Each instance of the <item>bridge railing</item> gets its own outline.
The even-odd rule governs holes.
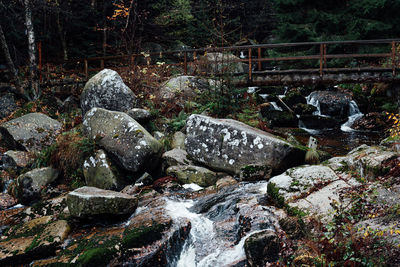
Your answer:
[[[83,73],[86,78],[92,73],[107,67],[120,68],[132,68],[136,66],[147,66],[161,64],[178,67],[185,75],[202,73],[200,66],[206,64],[247,63],[245,73],[250,81],[254,73],[264,72],[266,76],[270,73],[276,74],[288,72],[297,73],[318,73],[322,76],[326,73],[334,71],[338,72],[364,68],[364,70],[381,71],[391,71],[394,77],[399,66],[400,46],[400,39],[381,39],[375,40],[333,41],[267,44],[223,47],[212,47],[158,52],[144,52],[137,54],[97,57],[86,58],[79,61],[83,63]],[[205,56],[210,53],[230,53],[239,57],[222,57],[209,62]],[[360,60],[368,61],[367,67],[362,67]],[[356,60],[356,64],[349,64],[347,60]],[[368,51],[362,53],[358,51]],[[370,53],[374,50],[378,51]]]

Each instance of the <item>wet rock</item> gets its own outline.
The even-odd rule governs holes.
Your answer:
[[[171,146],[174,149],[180,149],[185,150],[185,141],[186,135],[183,133],[179,131],[177,132],[175,132],[172,139]]]
[[[272,127],[297,127],[298,125],[298,118],[293,113],[285,111],[273,110],[265,111],[267,110],[263,109],[261,111],[262,116],[267,120],[271,128]]]
[[[108,69],[104,69],[91,78],[86,84],[81,96],[81,107],[83,116],[92,108],[97,107],[115,111],[122,111],[124,112],[136,106],[136,96],[124,83],[121,77],[115,71]]]
[[[112,190],[119,190],[126,186],[128,182],[122,178],[120,174],[112,169],[112,165],[106,154],[103,150],[98,150],[95,155],[90,157],[86,159],[83,165],[83,172],[85,180],[87,186],[96,187],[101,189]]]
[[[360,118],[354,122],[350,127],[356,130],[369,131],[381,131],[390,127],[390,126],[387,122],[387,118],[385,114],[375,112],[373,113],[369,113]]]
[[[70,228],[67,221],[63,220],[61,220],[46,224],[43,228],[39,225],[35,226],[35,231],[30,231],[31,234],[25,232],[22,236],[11,237],[4,241],[0,241],[0,264],[5,265],[26,264],[35,259],[46,258],[55,255],[55,252],[67,236],[70,231]]]
[[[56,136],[60,133],[62,126],[59,122],[41,113],[31,113],[4,123],[0,127],[0,131],[9,149],[26,150],[26,151],[39,152],[47,146],[51,145],[55,140]]]
[[[148,133],[142,126],[129,116],[123,112],[110,111],[100,108],[93,108],[84,116],[83,128],[86,135],[93,139],[100,138],[99,143],[106,151],[115,156],[118,162],[126,169],[130,171],[137,172],[149,168],[154,169],[158,164],[161,154],[162,148],[161,144]]]
[[[168,167],[182,165],[193,165],[193,163],[188,157],[188,155],[186,151],[181,149],[174,149],[164,153],[162,156],[162,162],[163,170],[166,170]]]
[[[23,151],[19,151],[9,150],[3,155],[2,160],[3,169],[15,169],[19,170],[24,168],[28,166],[34,159],[34,155],[31,153]]]
[[[17,105],[16,105],[14,97],[12,94],[7,94],[1,97],[0,98],[0,119],[4,118],[8,116],[17,109]]]
[[[67,197],[67,203],[69,211],[72,216],[84,218],[97,215],[104,215],[109,214],[120,215],[133,213],[137,206],[137,199],[136,197],[121,193],[112,191],[99,189],[94,187],[87,187],[85,186],[70,192]]]
[[[231,176],[226,176],[222,178],[218,180],[217,179],[216,186],[218,190],[220,190],[225,187],[232,186],[232,185],[236,185],[239,183]]]
[[[271,262],[277,261],[279,257],[279,253],[280,249],[279,239],[277,235],[274,231],[270,230],[264,230],[264,231],[253,234],[246,239],[244,246],[246,256],[250,266],[265,266],[266,263]]]
[[[0,193],[0,210],[4,210],[9,208],[17,204],[17,201],[10,195],[6,193]]]
[[[297,164],[301,164],[304,160],[305,151],[295,147],[287,142],[282,140],[275,136],[237,121],[228,119],[216,119],[201,115],[191,115],[187,121],[187,134],[185,142],[185,146],[188,153],[191,158],[205,165],[214,169],[224,171],[233,174],[239,174],[242,168],[251,165],[261,165],[271,167],[273,173],[281,171]]]
[[[25,204],[30,202],[36,200],[40,199],[41,193],[42,188],[50,184],[56,180],[59,174],[57,170],[50,167],[35,169],[24,174],[19,176],[16,181],[16,187],[17,189],[16,196],[20,202]]]
[[[174,77],[164,83],[161,87],[157,94],[160,99],[177,101],[181,100],[190,100],[197,96],[200,92],[209,89],[209,85],[207,80],[205,79],[193,76],[177,76],[179,77]]]
[[[179,165],[181,166],[174,166],[170,167],[166,170],[166,174],[172,176],[176,177],[179,181],[185,184],[195,183],[203,187],[211,186],[215,184],[217,180],[217,174],[214,172],[202,167],[186,165],[186,166]]]
[[[148,173],[146,172],[143,174],[136,180],[135,185],[142,186],[148,186],[153,184],[153,177]]]
[[[128,110],[126,113],[140,124],[145,124],[149,122],[152,118],[150,111],[144,109],[138,108],[135,108]]]
[[[300,91],[296,89],[292,89],[288,91],[285,96],[282,100],[289,106],[293,108],[296,104],[306,104],[307,102],[306,98],[303,96],[302,95]]]
[[[313,115],[303,115],[299,117],[301,127],[304,127],[310,129],[322,129],[320,130],[327,129],[334,129],[339,127],[341,122],[333,118],[328,117],[324,117]]]
[[[318,109],[314,106],[302,103],[300,103],[293,106],[293,110],[296,114],[303,115],[311,115]]]
[[[345,119],[348,117],[349,113],[351,97],[350,95],[339,92],[331,91],[314,91],[307,97],[311,100],[309,101],[312,105],[320,107],[321,114],[330,116],[341,119]]]

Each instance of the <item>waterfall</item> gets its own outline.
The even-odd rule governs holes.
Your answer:
[[[353,99],[349,104],[349,116],[347,122],[346,122],[342,125],[341,126],[341,130],[345,132],[350,132],[355,130],[351,128],[351,127],[355,121],[363,116],[363,113],[361,113],[355,101]]]
[[[321,110],[319,101],[316,98],[311,96],[313,94],[310,94],[310,95],[306,97],[307,103],[308,104],[316,107],[317,109],[317,110],[313,112],[313,115],[321,116],[325,116],[321,114]]]
[[[278,106],[276,102],[270,102],[270,103],[274,109],[274,110],[283,111],[281,107]]]
[[[321,133],[321,131],[320,130],[312,129],[307,128],[304,124],[303,121],[299,120],[298,127],[298,128],[303,130],[307,132],[312,135],[317,135]]]

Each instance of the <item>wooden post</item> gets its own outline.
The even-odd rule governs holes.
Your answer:
[[[187,75],[187,51],[185,51],[184,54],[184,74]]]
[[[393,77],[395,77],[396,71],[396,45],[395,41],[392,41],[392,73]]]
[[[325,45],[321,44],[320,47],[320,77],[322,77],[323,73],[323,54],[324,50],[323,46]]]
[[[248,58],[249,64],[249,81],[253,80],[252,79],[252,50],[250,47],[248,50],[248,54],[249,60]]]
[[[100,68],[103,69],[104,69],[104,60],[103,58],[100,62]]]
[[[327,54],[327,44],[324,44],[324,68],[327,68],[327,56],[326,58]]]
[[[39,81],[42,82],[42,44],[40,40],[37,45],[38,47],[38,52],[39,62],[38,66],[39,72]]]
[[[191,75],[195,75],[197,71],[197,53],[198,52],[194,51],[193,56],[193,65],[194,63],[193,70],[193,74]]]
[[[258,71],[261,71],[262,68],[261,63],[261,47],[259,47],[258,50]]]
[[[86,58],[84,61],[84,70],[86,79],[88,79],[88,61]]]

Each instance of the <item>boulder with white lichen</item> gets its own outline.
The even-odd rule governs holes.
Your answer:
[[[306,151],[300,148],[296,147],[281,139],[273,135],[240,122],[229,119],[217,119],[202,115],[191,115],[187,121],[187,133],[185,141],[185,146],[188,153],[192,159],[209,167],[214,169],[224,171],[233,174],[239,174],[243,168],[250,165],[267,166],[271,168],[273,173],[277,173],[293,166],[303,164]]]
[[[106,110],[101,108],[94,108],[85,114],[83,125],[83,129],[86,135],[93,139],[99,139],[98,143],[102,147],[115,158],[120,165],[125,169],[130,171],[137,172],[147,169],[154,169],[157,165],[161,156],[162,149],[162,145],[136,121],[128,115],[126,113]]]

